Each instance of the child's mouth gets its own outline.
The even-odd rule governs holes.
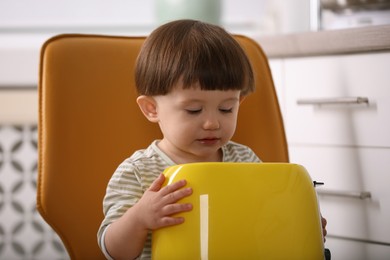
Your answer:
[[[220,141],[220,139],[218,138],[202,138],[204,139],[199,139],[199,142],[202,144],[209,145],[213,145]]]

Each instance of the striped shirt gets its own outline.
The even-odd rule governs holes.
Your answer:
[[[146,149],[136,151],[132,156],[121,163],[114,173],[109,182],[107,187],[106,194],[103,201],[103,209],[105,217],[98,231],[98,243],[107,258],[111,259],[104,246],[104,239],[105,231],[108,225],[120,217],[131,207],[137,202],[152,183],[167,167],[175,165],[175,163],[162,151],[157,146],[158,141],[156,140]],[[260,160],[256,155],[249,147],[231,141],[222,147],[223,162],[260,162]],[[142,254],[140,255],[140,259],[151,259],[151,232],[149,232]]]

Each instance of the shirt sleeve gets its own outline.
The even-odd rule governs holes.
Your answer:
[[[103,206],[104,218],[98,231],[98,243],[104,255],[109,259],[109,255],[104,244],[104,239],[106,231],[110,224],[119,218],[141,198],[143,193],[142,187],[136,167],[125,161],[116,170],[110,180],[107,187],[106,194],[103,200]]]
[[[99,242],[100,247],[102,252],[106,258],[106,259],[110,260],[114,260],[110,255],[107,250],[105,246],[105,236],[107,228],[109,228],[109,226],[107,226],[103,231],[100,237]]]

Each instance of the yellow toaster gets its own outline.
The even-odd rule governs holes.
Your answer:
[[[192,163],[173,166],[165,170],[164,174],[167,178],[164,186],[184,178],[187,182],[187,186],[192,187],[193,191],[192,195],[179,201],[193,204],[193,211],[178,214],[185,218],[185,222],[179,225],[167,227],[154,231],[152,237],[152,256],[153,260],[195,259],[199,260],[254,259],[324,259],[324,248],[319,207],[315,190],[311,178],[303,166],[289,163]]]

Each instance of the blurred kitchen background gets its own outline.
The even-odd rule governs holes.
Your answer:
[[[58,237],[42,219],[35,209],[37,166],[37,91],[39,56],[40,48],[47,39],[60,33],[83,33],[121,35],[146,35],[158,25],[169,20],[179,18],[193,18],[219,24],[232,33],[247,35],[259,41],[269,58],[286,125],[291,161],[301,163],[322,180],[328,179],[320,169],[316,174],[316,161],[328,154],[305,151],[312,143],[302,146],[303,140],[295,141],[295,126],[289,118],[289,94],[293,88],[288,88],[290,82],[297,80],[297,86],[303,80],[292,76],[300,73],[304,75],[310,74],[311,62],[316,66],[324,59],[336,60],[336,67],[340,69],[341,64],[359,64],[361,55],[366,65],[373,70],[373,63],[380,67],[373,82],[380,86],[387,84],[387,90],[374,94],[389,100],[389,48],[390,1],[386,0],[192,0],[64,0],[60,1],[44,0],[0,0],[0,259],[68,259],[67,253]],[[339,218],[336,213],[330,213],[328,246],[335,254],[335,259],[390,259],[390,246],[389,199],[385,203],[375,196],[385,196],[385,186],[377,192],[370,190],[376,206],[380,205],[380,213],[374,212],[372,218],[366,208],[353,211],[359,215],[364,210],[364,220],[358,224],[370,226],[372,220],[384,225],[382,233],[378,235],[366,230],[362,233],[347,230],[338,234],[332,230],[332,221]],[[366,153],[368,157],[379,150],[378,158],[389,158],[390,143],[388,139],[388,122],[379,142],[331,143],[336,146],[336,153],[342,157],[346,150],[352,149],[354,154]],[[353,33],[364,38],[350,38],[352,49],[334,47],[341,38],[326,45],[323,52],[314,44],[333,35],[339,30],[344,34]],[[388,182],[390,174],[388,168],[378,179]],[[302,44],[301,39],[312,39],[320,35],[319,40]],[[359,176],[359,189],[365,190],[369,188],[361,183],[363,178]],[[389,121],[389,109],[379,118]],[[339,77],[339,72],[325,73],[328,77]],[[378,172],[383,172],[386,165],[376,159],[375,164],[384,164]],[[306,53],[304,46],[315,51]],[[338,178],[329,177],[331,183],[333,178],[337,184]],[[357,68],[358,71],[366,72],[365,68]],[[376,37],[384,41],[377,44]],[[281,51],[275,50],[279,43]],[[318,54],[319,60],[312,60]],[[358,166],[352,162],[347,165]],[[375,184],[381,185],[377,178]],[[320,133],[318,139],[324,139]],[[326,149],[332,146],[325,144]],[[358,92],[366,94],[366,90]],[[356,186],[348,189],[356,190]],[[348,251],[355,252],[352,256]],[[357,172],[363,171],[358,167]],[[358,58],[351,54],[358,54]]]

